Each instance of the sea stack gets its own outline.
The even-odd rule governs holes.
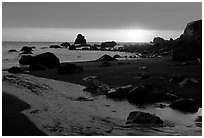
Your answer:
[[[78,34],[76,39],[75,40],[74,44],[86,44],[86,40],[84,36],[82,34]]]

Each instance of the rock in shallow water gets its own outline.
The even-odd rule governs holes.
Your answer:
[[[14,66],[8,69],[9,74],[10,73],[22,73],[23,71],[20,67]]]
[[[163,122],[159,117],[152,114],[139,111],[134,111],[130,113],[127,119],[126,124],[130,124],[134,123],[145,124],[162,125],[163,123]]]
[[[199,107],[198,103],[194,100],[192,99],[180,99],[173,102],[173,103],[168,106],[171,107],[171,108],[179,110],[183,112],[191,112],[193,113],[198,111]]]

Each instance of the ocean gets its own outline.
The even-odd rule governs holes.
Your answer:
[[[131,53],[122,52],[114,51],[116,52],[110,51],[95,51],[69,50],[64,48],[58,49],[49,48],[50,45],[59,45],[62,43],[60,42],[2,42],[2,68],[3,70],[13,66],[19,66],[19,64],[18,62],[21,56],[19,50],[24,46],[35,46],[36,48],[32,50],[34,50],[32,55],[37,55],[41,53],[47,52],[51,52],[55,54],[60,60],[60,62],[73,62],[86,61],[95,60],[101,57],[102,55],[107,54],[111,56],[113,56],[117,54],[123,56],[128,56],[126,57],[133,56],[133,54]],[[11,49],[15,49],[19,52],[17,52],[10,53],[7,51]],[[100,44],[100,42],[91,42],[88,44]],[[131,44],[135,44],[133,43],[120,43],[120,45]],[[72,44],[72,43],[73,42],[69,43]]]

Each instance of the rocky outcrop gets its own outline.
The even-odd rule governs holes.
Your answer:
[[[66,74],[79,73],[83,72],[83,68],[75,65],[76,64],[68,63],[63,63],[65,64],[60,64],[58,68],[57,67],[57,72],[60,74]]]
[[[110,67],[111,65],[112,64],[106,61],[105,61],[101,63],[100,62],[99,67]]]
[[[164,43],[165,41],[166,40],[160,37],[156,37],[153,39],[153,43],[156,44]]]
[[[202,59],[202,20],[197,20],[199,21],[193,21],[195,22],[188,23],[185,29],[183,34],[174,42],[174,49],[172,53],[172,56],[173,60],[198,60]]]
[[[105,42],[101,43],[101,47],[103,48],[108,47],[113,47],[117,45],[117,43],[113,41],[109,41],[111,42]]]
[[[180,99],[173,102],[173,103],[168,106],[171,107],[171,108],[179,110],[185,112],[197,112],[199,108],[199,106],[197,102],[195,100],[191,99]]]
[[[127,124],[134,124],[132,123],[144,124],[159,125],[163,125],[163,122],[159,117],[152,114],[139,111],[134,111],[130,113],[127,119],[126,125]]]
[[[82,34],[78,34],[76,39],[75,40],[74,44],[86,44],[86,40],[84,36]]]
[[[69,50],[76,50],[76,46],[75,45],[71,45],[70,47],[69,45]]]

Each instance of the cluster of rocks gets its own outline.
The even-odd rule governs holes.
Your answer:
[[[152,103],[165,101],[172,102],[169,107],[185,112],[197,112],[199,108],[198,104],[195,100],[182,98],[173,94],[169,93],[169,92],[158,85],[156,84],[140,84],[135,86],[131,85],[122,86],[122,87],[111,88],[106,84],[104,82],[100,81],[98,77],[94,76],[96,77],[86,77],[89,78],[89,82],[88,86],[84,89],[84,91],[88,91],[95,94],[100,94],[105,95],[110,98],[119,99],[126,99],[130,102],[134,104],[147,104]],[[189,105],[187,106],[182,106],[184,105]],[[86,80],[88,79],[83,79]]]
[[[151,43],[150,41],[151,44],[146,46],[137,52],[140,52],[140,57],[145,58],[153,58],[158,57],[158,58],[166,56],[172,56],[172,59],[176,61],[195,60],[199,60],[199,62],[202,58],[202,20],[199,20],[195,21],[188,23],[185,29],[183,34],[178,38],[174,40],[171,37],[170,40],[166,40],[160,37],[155,37]]]

